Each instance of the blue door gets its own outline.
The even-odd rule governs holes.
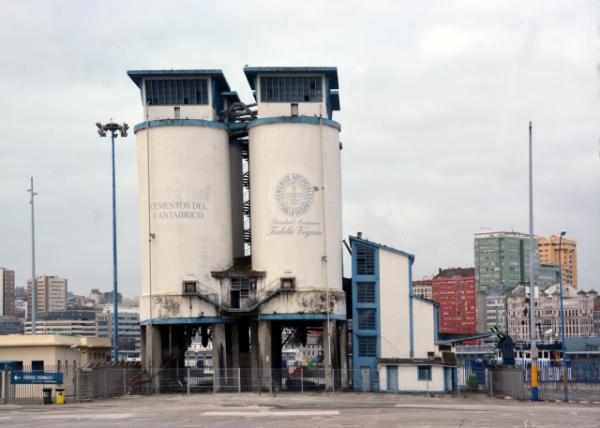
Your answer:
[[[396,393],[398,392],[398,373],[397,366],[387,366],[387,392]]]

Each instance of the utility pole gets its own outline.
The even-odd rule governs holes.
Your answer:
[[[35,234],[34,197],[38,194],[34,192],[34,180],[32,176],[30,179],[30,187],[27,191],[31,193],[30,203],[31,207],[31,225],[32,253],[32,290],[31,313],[31,329],[32,335],[36,335],[36,324],[37,302],[37,287],[36,274],[35,251]]]
[[[536,338],[537,334],[536,323],[536,316],[534,266],[534,260],[535,254],[533,229],[534,231],[533,214],[533,172],[532,149],[532,123],[530,120],[529,125],[529,245],[529,272],[530,294],[530,334],[531,344],[530,348],[531,364],[530,383],[531,381],[531,401],[539,401],[538,377],[537,364],[538,356]]]

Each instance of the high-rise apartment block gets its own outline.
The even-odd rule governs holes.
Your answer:
[[[0,268],[0,316],[15,316],[15,288],[14,271],[4,268]]]
[[[476,234],[474,243],[475,255],[475,273],[477,292],[484,292],[488,289],[500,286],[512,287],[529,281],[529,235],[515,232],[485,232]]]
[[[440,333],[448,333],[469,334],[476,333],[476,308],[475,275],[473,268],[450,268],[448,269],[440,269],[438,275],[434,276],[432,280],[432,299],[440,305],[439,309]]]
[[[55,276],[38,276],[36,279],[37,290],[36,288],[36,313],[42,313],[67,310],[67,279],[62,278]],[[27,288],[28,314],[32,314],[32,281],[28,279]]]
[[[559,248],[560,237],[554,235],[547,238],[539,238],[537,242],[538,257],[541,263],[557,265],[561,262],[563,283],[578,289],[577,272],[577,256],[576,241],[563,238],[560,247],[560,255]]]

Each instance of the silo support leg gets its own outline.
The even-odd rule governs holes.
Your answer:
[[[332,391],[332,369],[334,368],[332,363],[333,359],[333,353],[336,339],[335,330],[335,321],[329,320],[330,321],[324,320],[323,323],[323,345],[324,357],[325,379],[325,385],[326,391]]]
[[[226,341],[225,324],[214,324],[212,327],[212,331],[211,335],[212,341],[213,363],[213,392],[219,392],[221,388],[221,384],[226,375],[227,364],[226,359]]]
[[[260,379],[260,390],[271,391],[272,348],[271,346],[272,338],[272,327],[270,321],[258,321],[258,339]]]

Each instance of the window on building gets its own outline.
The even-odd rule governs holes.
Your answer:
[[[376,357],[377,344],[376,343],[376,336],[358,336],[359,353],[358,351],[360,357]]]
[[[359,246],[356,251],[357,253],[356,259],[357,267],[357,275],[374,275],[375,273],[374,258],[375,260],[375,253],[374,249]]]
[[[151,105],[208,105],[208,79],[150,79],[145,81],[146,95],[147,102]]]
[[[376,327],[376,309],[357,309],[358,327],[360,329],[365,329],[374,330]]]
[[[44,371],[44,361],[42,360],[33,360],[31,364],[31,367],[32,371]]]
[[[260,84],[261,102],[287,102],[291,103],[306,102],[322,102],[322,80],[320,76],[263,76],[260,80]]]
[[[375,303],[375,282],[357,282],[357,303]]]
[[[418,366],[418,380],[421,381],[431,381],[432,377],[432,369],[430,365],[424,366],[425,365],[421,366]]]

